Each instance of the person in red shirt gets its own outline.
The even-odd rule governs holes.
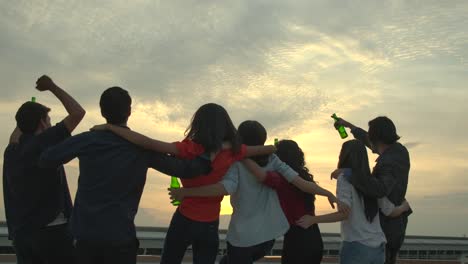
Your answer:
[[[252,156],[270,154],[275,151],[275,146],[247,146],[242,144],[236,129],[227,112],[222,106],[212,103],[208,103],[200,107],[193,116],[191,123],[187,129],[185,138],[182,142],[169,143],[150,138],[135,132],[112,125],[107,124],[96,126],[92,129],[100,130],[105,129],[109,130],[131,142],[144,148],[175,155],[180,158],[191,159],[204,154],[212,160],[211,164],[212,170],[209,174],[190,179],[181,179],[183,187],[195,187],[207,185],[219,182],[232,164],[247,157]],[[192,244],[193,258],[193,264],[207,264],[214,263],[218,254],[219,240],[218,233],[220,206],[223,196],[212,197],[190,197],[183,200],[173,216],[165,240],[160,264],[174,264],[181,263],[186,250]]]
[[[323,243],[319,228],[317,224],[311,225],[309,228],[305,229],[297,225],[295,222],[305,215],[315,215],[315,208],[314,204],[315,198],[314,194],[307,193],[300,190],[275,171],[263,172],[257,164],[250,160],[245,160],[244,163],[258,179],[268,186],[272,188],[277,192],[281,207],[291,227],[284,236],[281,263],[288,264],[297,264],[308,263],[306,264],[320,263],[322,259]],[[304,153],[295,141],[291,140],[280,140],[276,146],[277,150],[276,154],[280,159],[297,172],[300,177],[305,180],[314,183],[313,176],[305,165]]]

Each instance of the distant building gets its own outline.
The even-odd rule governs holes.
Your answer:
[[[452,264],[468,264],[468,238],[462,237],[446,237],[424,236],[407,236],[399,255],[400,260],[399,263],[416,263],[420,264],[425,263],[438,264],[436,263]],[[164,240],[166,234],[167,228],[157,227],[137,227],[137,235],[140,241],[139,255],[149,256],[161,254]],[[322,233],[324,244],[324,263],[336,263],[339,254],[341,239],[340,234],[328,233]],[[9,239],[8,241],[6,224],[0,221],[0,254],[13,254],[14,252]],[[276,242],[270,256],[280,256],[282,247],[283,239],[279,238]],[[225,240],[226,234],[226,230],[220,230],[220,255],[225,254],[226,246]],[[279,261],[275,257],[267,259],[265,263],[273,263]],[[186,254],[190,256],[190,248]]]

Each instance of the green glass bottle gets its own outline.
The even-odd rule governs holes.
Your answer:
[[[339,126],[335,129],[337,129],[339,133],[341,138],[343,139],[347,137],[348,137],[348,135],[344,126]],[[339,121],[339,117],[338,117],[335,112],[331,117],[336,121]]]
[[[274,141],[274,146],[276,147],[277,146],[279,141],[278,138],[275,138]]]
[[[172,176],[171,179],[170,188],[172,188],[176,189],[180,188],[180,184],[177,177]],[[180,201],[175,200],[170,202],[175,206],[176,206],[180,205]]]
[[[32,103],[36,102],[36,98],[34,97],[32,97],[31,100],[31,102],[34,102]]]

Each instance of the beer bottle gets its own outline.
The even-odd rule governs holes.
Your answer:
[[[177,177],[172,176],[171,179],[170,188],[172,188],[176,189],[180,188],[180,184]],[[174,200],[170,202],[175,206],[176,206],[180,205],[180,201]]]
[[[344,126],[341,125],[335,128],[337,129],[339,133],[341,138],[343,139],[347,137],[348,135]],[[335,121],[339,121],[339,117],[336,116],[336,113],[335,113],[331,116]]]

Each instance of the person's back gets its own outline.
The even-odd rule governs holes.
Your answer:
[[[289,228],[288,222],[281,209],[276,191],[262,183],[258,181],[242,163],[236,162],[230,169],[222,181],[226,191],[230,194],[231,204],[233,208],[233,212],[227,234],[227,241],[237,247],[246,247],[258,244],[282,236]],[[270,155],[267,165],[262,168],[269,171],[274,171],[281,163],[276,155]],[[291,170],[291,175],[295,176],[297,173]]]
[[[44,75],[38,79],[36,88],[40,91],[50,91],[59,99],[69,115],[56,125],[51,127],[49,113],[50,109],[41,104],[34,102],[26,102],[18,110],[15,117],[17,126],[5,151],[3,169],[3,191],[5,206],[5,212],[9,237],[13,242],[18,263],[74,263],[72,238],[68,228],[68,223],[72,208],[72,203],[63,166],[58,165],[47,168],[41,168],[38,164],[39,157],[43,151],[65,140],[80,122],[85,114],[84,110],[72,97],[53,82],[49,77]]]
[[[18,144],[8,146],[5,151],[4,160],[4,177],[3,181],[5,206],[8,222],[10,237],[15,237],[18,233],[25,234],[45,226],[50,223],[62,212],[67,219],[70,215],[72,205],[64,170],[63,166],[59,166],[51,168],[42,168],[38,166],[37,162],[42,151],[48,146],[52,146],[52,142],[48,142],[45,138],[53,130],[62,132],[61,139],[65,139],[69,134],[61,123],[55,127],[49,128],[50,131],[37,135],[22,135]]]
[[[408,179],[410,168],[410,159],[408,151],[405,146],[398,142],[393,144],[380,155],[377,161],[377,163],[372,173],[375,175],[379,175],[380,171],[384,165],[390,164],[392,165],[393,175],[395,175],[395,182],[393,187],[386,197],[394,204],[400,204],[405,200],[408,183]]]
[[[146,175],[151,156],[148,152],[141,149],[110,132],[104,131],[95,132],[86,132],[76,136],[75,140],[83,145],[78,154],[80,172],[78,188],[75,201],[75,207],[72,217],[72,228],[77,239],[127,242],[135,236],[134,218],[136,214],[146,179]]]
[[[217,154],[211,165],[212,169],[209,174],[200,176],[193,179],[180,179],[184,187],[189,188],[203,186],[213,184],[220,181],[233,163],[244,158],[246,151],[246,146],[241,146],[239,153],[234,153],[231,149],[222,150]],[[208,222],[218,220],[221,208],[221,202],[224,196],[215,196],[213,197],[188,197],[183,200],[178,208],[178,209],[182,214],[190,219],[197,221]],[[176,156],[183,159],[191,159],[196,156],[204,154],[203,148],[199,148],[199,151],[193,151],[194,146],[200,147],[200,145],[189,140],[185,140],[177,144],[177,148],[179,149],[179,155]],[[191,151],[186,151],[188,147]]]
[[[385,236],[381,228],[379,214],[376,214],[372,221],[368,221],[365,214],[365,206],[362,197],[354,187],[346,180],[344,176],[340,176],[337,180],[337,198],[351,208],[348,218],[342,221],[341,222],[341,232],[342,240],[348,242],[358,242],[372,248],[376,248],[384,245],[386,242]]]

